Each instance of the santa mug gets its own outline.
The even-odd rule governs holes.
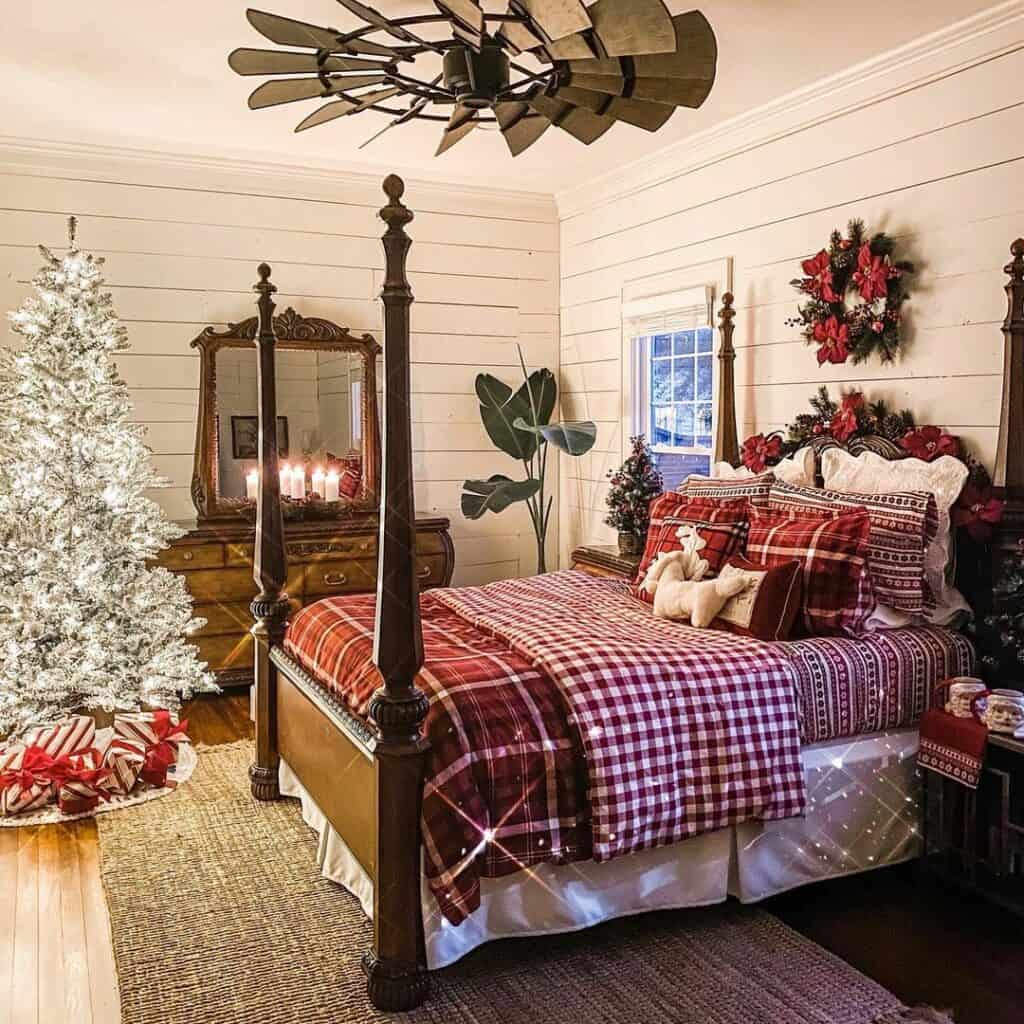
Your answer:
[[[945,710],[959,718],[970,718],[974,714],[972,707],[977,699],[986,696],[988,692],[983,681],[973,677],[955,677],[939,684],[936,688],[936,695],[948,689],[948,696],[945,705]]]
[[[1024,725],[1024,694],[1017,690],[1003,689],[994,689],[987,695],[983,710],[978,710],[978,718],[993,732],[1013,734]]]

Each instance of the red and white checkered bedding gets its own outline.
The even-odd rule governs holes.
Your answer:
[[[564,572],[536,578],[424,594],[421,600],[426,661],[418,682],[432,701],[426,725],[432,748],[422,814],[426,875],[443,914],[455,924],[479,906],[479,878],[503,876],[538,863],[601,859],[669,843],[744,820],[782,818],[802,813],[805,797],[799,757],[800,738],[810,741],[900,724],[931,686],[930,671],[969,660],[969,646],[941,629],[908,630],[884,635],[919,634],[919,641],[825,638],[776,645],[654,618],[649,607],[629,596],[625,582]],[[357,714],[363,715],[379,677],[371,660],[374,597],[360,595],[322,600],[295,615],[284,644],[291,655]],[[897,672],[897,691],[875,700],[861,691],[878,683],[883,671]]]

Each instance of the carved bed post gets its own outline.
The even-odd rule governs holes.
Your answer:
[[[739,449],[736,416],[735,367],[735,352],[732,341],[733,336],[735,311],[733,307],[733,294],[726,292],[722,298],[722,307],[719,314],[721,339],[718,353],[719,371],[718,413],[713,458],[715,462],[724,461],[736,466],[739,461]]]
[[[414,216],[401,202],[405,184],[393,174],[383,182],[389,202],[379,213],[388,226],[382,240],[386,256],[386,273],[381,296],[385,309],[383,471],[381,500],[374,658],[385,684],[373,695],[369,712],[380,736],[375,752],[377,830],[376,839],[373,949],[363,957],[371,1002],[379,1009],[392,1012],[409,1010],[425,1000],[430,982],[426,973],[420,891],[420,822],[427,743],[421,729],[428,710],[427,698],[415,685],[415,677],[424,662],[415,558],[416,540],[412,462],[409,347],[410,340],[409,311],[413,298],[404,266],[411,242],[404,229]]]
[[[250,606],[254,618],[255,658],[254,674],[256,718],[256,759],[250,770],[251,790],[257,800],[272,800],[278,798],[277,687],[277,669],[270,659],[270,649],[282,642],[290,606],[285,587],[287,567],[280,493],[276,408],[274,308],[273,295],[277,288],[270,282],[271,267],[264,263],[257,268],[261,279],[253,288],[258,292],[259,328],[257,339],[257,371],[259,414],[259,485],[253,578],[260,589]]]

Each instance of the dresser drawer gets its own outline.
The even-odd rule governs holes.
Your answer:
[[[187,587],[196,604],[222,602],[248,602],[253,598],[259,589],[254,581],[251,567],[214,570],[206,570],[183,573]],[[292,594],[299,595],[302,591],[302,575],[301,568],[289,570],[285,589]]]
[[[254,638],[250,633],[246,632],[237,635],[208,637],[200,638],[195,642],[200,660],[205,661],[213,672],[228,669],[251,669],[254,661]]]
[[[224,545],[217,543],[211,544],[183,544],[173,546],[161,552],[156,559],[156,564],[165,568],[176,571],[193,569],[216,568],[224,565]]]
[[[373,592],[376,588],[377,564],[376,559],[346,559],[315,561],[304,566],[304,593],[307,598],[346,593]]]

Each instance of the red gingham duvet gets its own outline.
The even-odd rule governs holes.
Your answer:
[[[541,577],[425,594],[421,599],[426,663],[418,681],[432,702],[426,725],[432,748],[423,811],[425,873],[443,914],[455,924],[479,906],[479,876],[498,877],[544,861],[605,860],[746,820],[784,818],[802,813],[804,805],[796,692],[785,655],[767,643],[655,619],[649,607],[629,597],[624,583],[565,571]],[[361,715],[379,679],[372,665],[373,596],[332,598],[304,608],[291,622],[285,644],[291,656]]]

